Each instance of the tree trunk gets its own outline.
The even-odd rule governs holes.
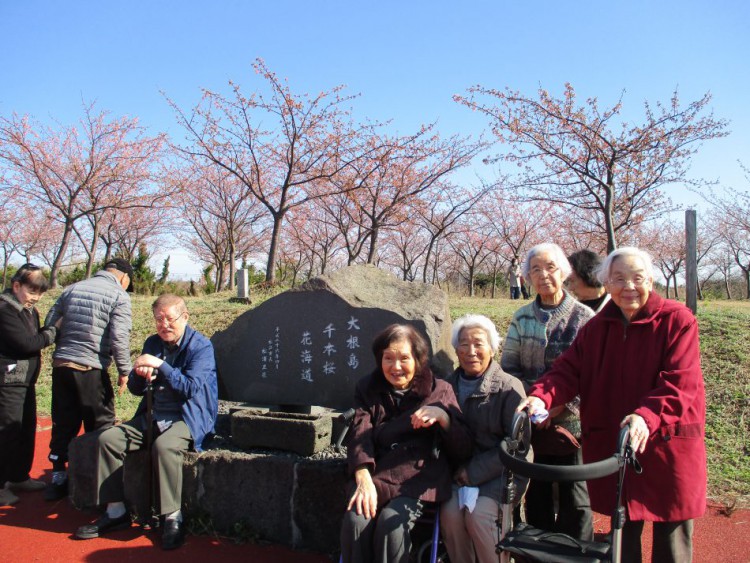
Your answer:
[[[275,266],[276,256],[279,244],[280,234],[284,216],[284,213],[278,212],[273,214],[273,225],[266,273],[266,281],[272,283],[276,282]]]
[[[675,300],[679,300],[678,286],[676,274],[675,272],[672,276],[674,291]]]
[[[428,275],[428,270],[430,266],[430,260],[432,253],[433,247],[435,243],[436,237],[431,237],[430,241],[428,245],[425,260],[425,264],[423,270],[423,283],[427,283]]]
[[[57,280],[62,261],[67,249],[72,231],[72,221],[68,218],[65,223],[62,240],[54,259],[50,273],[50,284],[51,288],[57,288],[58,286]]]
[[[468,281],[469,293],[470,298],[475,296],[474,279],[474,268],[473,266],[469,268],[469,277]]]
[[[614,188],[611,182],[607,186],[606,194],[604,214],[607,239],[607,255],[614,251],[617,247],[614,228],[613,210]]]
[[[378,241],[379,227],[372,227],[370,234],[370,244],[367,263],[370,264],[376,264],[377,258],[377,245]]]
[[[228,290],[235,290],[235,280],[236,270],[235,266],[236,252],[235,245],[233,237],[229,240],[229,269]]]
[[[86,278],[90,278],[92,274],[93,270],[93,265],[95,260],[96,250],[98,244],[99,234],[100,228],[99,221],[95,219],[93,227],[93,234],[90,247],[87,251],[88,256],[86,270]]]

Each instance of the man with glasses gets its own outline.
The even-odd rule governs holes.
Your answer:
[[[45,500],[54,501],[67,496],[68,486],[66,466],[68,458],[68,445],[79,432],[82,422],[86,432],[112,426],[115,420],[113,387],[107,370],[113,358],[119,375],[118,384],[122,390],[131,369],[130,350],[130,335],[132,323],[130,298],[127,292],[132,291],[133,269],[126,259],[114,258],[105,263],[103,269],[90,278],[76,283],[66,288],[48,313],[45,324],[51,326],[61,321],[53,359],[52,384],[52,428],[49,458],[53,465],[52,481],[45,491]]]
[[[213,431],[218,407],[218,395],[214,349],[209,339],[188,325],[189,315],[184,299],[165,293],[155,301],[152,307],[157,333],[146,340],[142,353],[135,361],[127,383],[129,390],[140,397],[146,394],[148,383],[152,382],[153,396],[151,417],[147,416],[147,401],[145,396],[132,420],[102,432],[98,439],[97,504],[106,504],[106,511],[96,522],[79,527],[75,535],[80,539],[91,539],[109,531],[130,527],[131,520],[124,504],[122,465],[127,453],[147,448],[148,420],[152,420],[152,433],[155,437],[151,449],[152,464],[158,486],[159,513],[163,519],[161,544],[163,549],[175,549],[184,542],[181,508],[183,453],[192,448],[201,452],[205,436]]]

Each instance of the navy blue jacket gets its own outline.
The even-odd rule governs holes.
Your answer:
[[[160,383],[165,383],[183,400],[181,410],[183,420],[189,428],[196,450],[201,452],[204,437],[214,429],[218,407],[218,393],[216,367],[213,347],[209,339],[187,325],[173,366],[164,361],[158,370],[157,377]],[[163,343],[158,335],[152,335],[145,341],[142,353],[162,357]],[[146,380],[131,370],[128,381],[128,388],[135,395],[144,396],[147,384]],[[136,412],[136,416],[146,412],[146,402],[144,397]]]

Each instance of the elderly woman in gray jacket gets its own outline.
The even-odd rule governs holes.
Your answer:
[[[495,549],[498,538],[497,524],[505,471],[497,453],[501,440],[511,433],[512,420],[517,406],[526,396],[521,381],[505,372],[493,358],[498,351],[500,340],[498,332],[491,320],[484,316],[470,314],[455,320],[452,329],[452,342],[459,360],[459,367],[449,378],[468,425],[474,437],[473,456],[455,472],[452,498],[441,506],[442,532],[451,563],[497,563],[498,559]],[[464,507],[459,498],[461,487],[468,497],[477,494],[476,503]],[[519,494],[525,490],[526,480],[519,477]]]

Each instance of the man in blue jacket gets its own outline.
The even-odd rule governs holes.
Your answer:
[[[136,359],[128,380],[128,387],[134,395],[144,396],[148,382],[152,381],[154,391],[152,413],[154,439],[151,452],[159,490],[159,513],[163,518],[162,549],[174,549],[182,545],[184,538],[181,510],[182,472],[183,453],[192,447],[201,452],[204,438],[214,427],[218,406],[217,378],[213,346],[209,339],[188,325],[189,314],[184,299],[165,293],[152,304],[157,333],[146,339],[141,356]],[[105,430],[98,437],[97,504],[107,504],[106,512],[93,523],[79,527],[75,535],[80,539],[94,538],[106,532],[131,526],[131,520],[124,504],[122,466],[126,453],[144,448],[147,429],[146,402],[144,397],[132,421]]]

